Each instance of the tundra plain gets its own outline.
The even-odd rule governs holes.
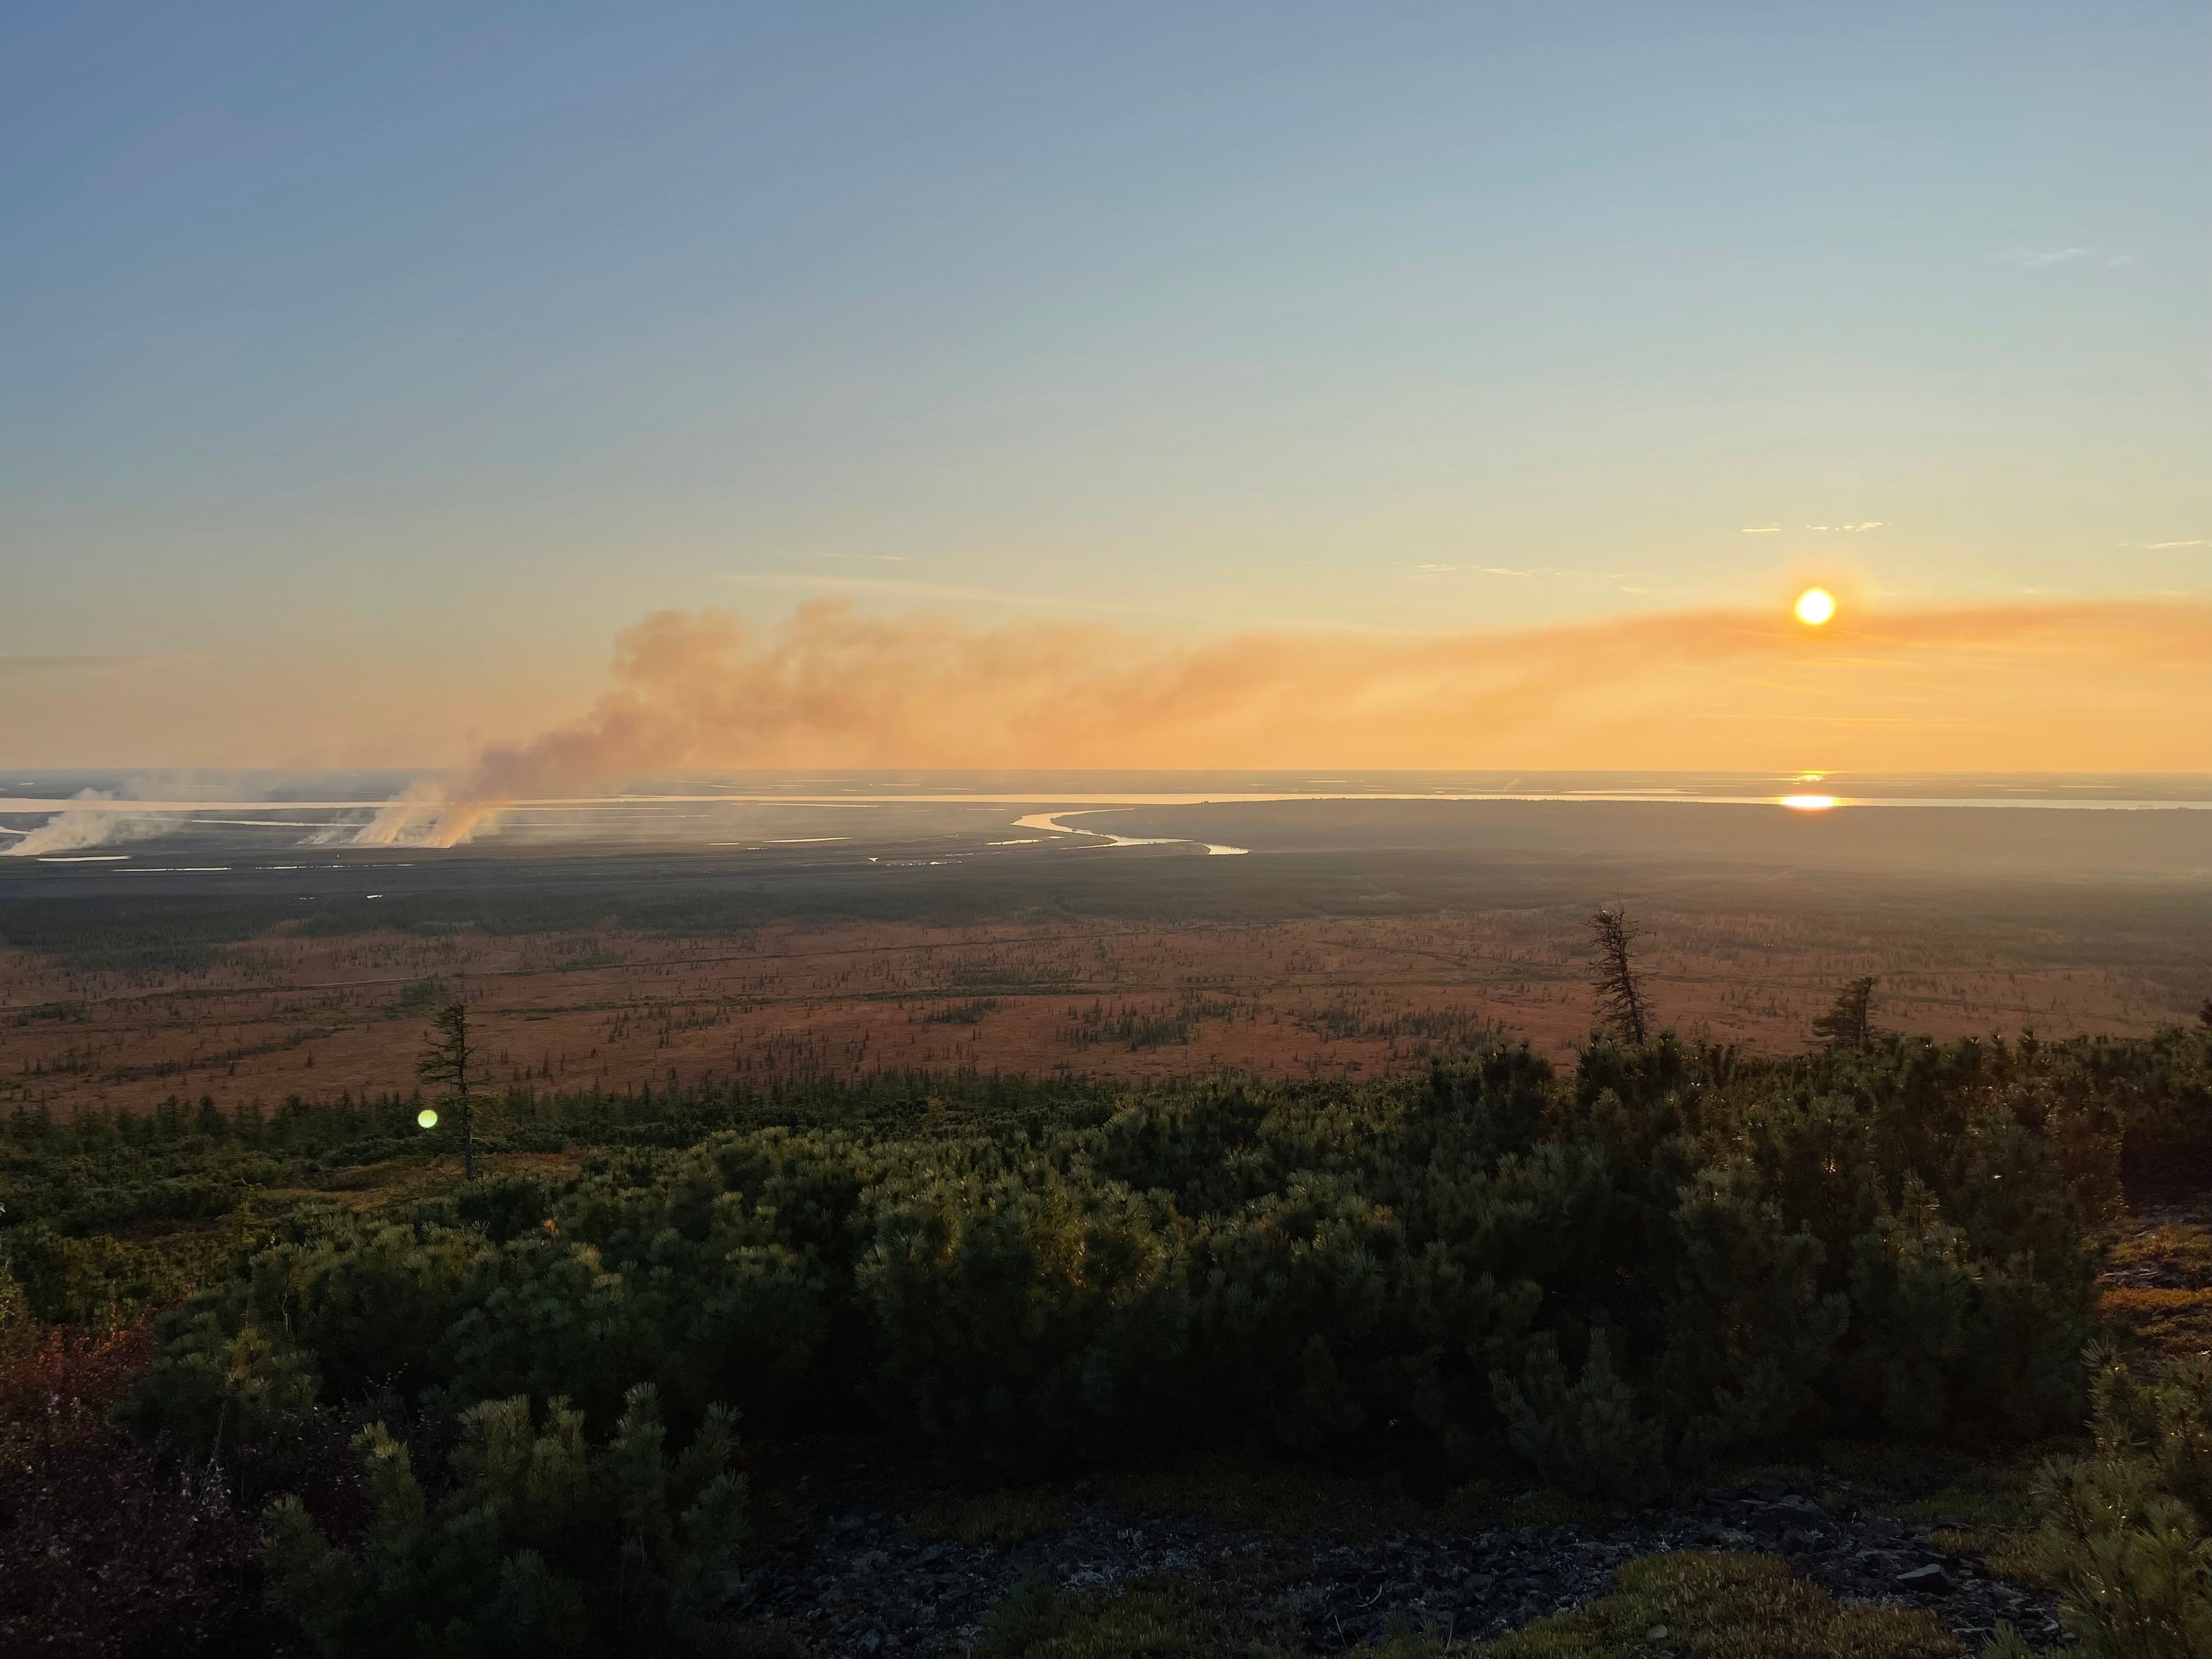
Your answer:
[[[410,1093],[421,1028],[442,1000],[467,1000],[499,1086],[555,1091],[952,1070],[1153,1079],[1222,1069],[1271,1077],[1387,1075],[1497,1034],[1564,1054],[1593,1024],[1583,921],[1600,903],[1629,908],[1663,1022],[1693,1040],[1793,1053],[1844,980],[1876,975],[1881,1024],[1943,1037],[1994,1032],[2142,1034],[2191,1017],[2212,985],[2212,896],[2203,812],[1878,809],[1808,817],[1748,806],[1348,801],[1157,806],[1067,818],[1146,845],[1008,828],[1007,811],[839,817],[840,833],[704,845],[521,845],[271,855],[258,832],[201,829],[111,861],[11,865],[0,878],[0,1109],[145,1109],[172,1096],[230,1105]]]

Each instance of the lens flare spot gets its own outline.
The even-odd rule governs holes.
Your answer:
[[[426,1130],[434,1127],[438,1121],[438,1114],[434,1109],[425,1109],[417,1115],[417,1122],[419,1127]]]
[[[1803,623],[1810,626],[1819,626],[1826,623],[1835,613],[1836,605],[1832,595],[1825,589],[1816,587],[1807,590],[1798,597],[1795,605],[1795,614]]]
[[[1823,794],[1792,794],[1781,798],[1780,804],[1786,808],[1796,811],[1811,812],[1825,811],[1834,807],[1837,803],[1835,796]]]

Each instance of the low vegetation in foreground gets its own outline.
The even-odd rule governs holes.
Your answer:
[[[490,1171],[471,1184],[422,1161],[457,1149],[409,1129],[405,1103],[240,1121],[210,1112],[7,1130],[0,1308],[17,1376],[144,1345],[69,1432],[97,1437],[109,1400],[131,1438],[106,1476],[116,1505],[153,1504],[220,1570],[182,1584],[87,1537],[80,1565],[222,1650],[438,1655],[741,1651],[725,1604],[813,1446],[862,1443],[969,1489],[1107,1473],[1133,1481],[1224,1449],[1295,1475],[1389,1472],[1415,1503],[1478,1489],[1597,1508],[1657,1502],[1727,1464],[1812,1457],[1838,1437],[1933,1456],[1990,1456],[2094,1423],[2080,1455],[2035,1476],[2032,1525],[1980,1540],[2008,1570],[2052,1587],[2088,1654],[2212,1655],[2212,1372],[2109,1348],[2097,1283],[2131,1144],[2197,1134],[2212,1118],[2212,1032],[2145,1040],[1937,1044],[1872,1035],[1799,1060],[1594,1041],[1571,1072],[1502,1046],[1398,1084],[1260,1085],[1225,1079],[1141,1095],[966,1079],[763,1095],[675,1090],[653,1099],[511,1097],[477,1125]],[[1955,1650],[1925,1614],[1835,1603],[1774,1559],[1717,1554],[1632,1563],[1610,1596],[1497,1641],[1496,1658],[1662,1652],[1869,1658]],[[982,1653],[1104,1656],[1220,1651],[1170,1589],[1091,1601],[1039,1586],[992,1621]],[[33,1523],[70,1384],[11,1415],[5,1528]],[[0,1646],[77,1617],[52,1574],[0,1590]],[[1036,1526],[1033,1499],[940,1512],[945,1535]],[[1447,1632],[1407,1630],[1392,1653],[1473,1652]],[[97,1337],[159,1307],[148,1336]]]

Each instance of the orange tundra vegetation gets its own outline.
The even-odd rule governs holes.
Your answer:
[[[234,1103],[404,1095],[415,1089],[418,1042],[441,998],[465,995],[491,1089],[563,1092],[717,1079],[755,1082],[918,1068],[1166,1080],[1221,1067],[1273,1078],[1401,1074],[1499,1033],[1565,1059],[1597,1022],[1581,912],[1541,904],[1474,913],[1160,927],[1103,918],[968,924],[785,922],[720,937],[677,937],[607,927],[587,933],[303,936],[283,931],[218,951],[210,972],[149,989],[142,979],[76,970],[27,951],[0,951],[0,1005],[16,1010],[0,1109],[149,1109],[172,1095]],[[1788,1054],[1815,1042],[1813,1023],[1850,977],[1875,972],[1881,1024],[1949,1037],[2003,1030],[2146,1034],[2187,1017],[2175,987],[2148,969],[2122,969],[2089,946],[2058,952],[2042,932],[1878,905],[1846,930],[1830,917],[1723,908],[1644,908],[1638,955],[1661,1024],[1696,1037]]]

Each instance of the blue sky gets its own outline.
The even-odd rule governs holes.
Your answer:
[[[720,605],[765,619],[823,594],[962,617],[1089,617],[1166,629],[1517,627],[1656,608],[1761,602],[1802,574],[1834,571],[1899,602],[2042,593],[2093,598],[2209,591],[2206,9],[2197,4],[1317,6],[254,6],[13,9],[0,21],[0,653],[8,697],[90,762],[269,698],[300,714],[269,757],[388,753],[405,739],[362,714],[360,686],[404,682],[496,730],[589,688],[615,628],[650,609]],[[58,656],[159,661],[173,708],[148,711],[143,669],[26,664]]]

